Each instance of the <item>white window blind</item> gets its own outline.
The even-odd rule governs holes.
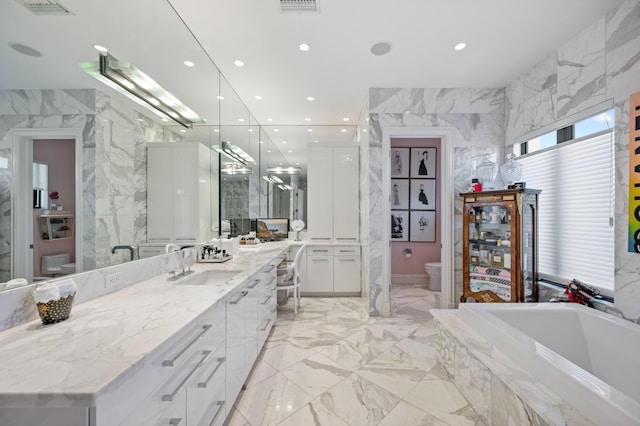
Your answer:
[[[613,132],[609,131],[602,134],[565,144],[518,159],[523,166],[523,179],[528,187],[542,190],[539,200],[539,226],[538,230],[539,244],[539,272],[542,277],[550,277],[563,283],[574,278],[599,288],[606,294],[613,296],[614,264],[614,229],[612,220],[614,199],[612,190],[613,156],[612,148]]]
[[[48,164],[33,162],[33,188],[40,190],[48,190]]]

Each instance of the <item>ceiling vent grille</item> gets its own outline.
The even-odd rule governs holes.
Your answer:
[[[35,15],[72,15],[72,12],[64,6],[58,2],[54,0],[15,0],[22,5]]]
[[[280,7],[281,11],[285,12],[292,11],[305,11],[318,12],[318,7],[317,0],[280,0]]]

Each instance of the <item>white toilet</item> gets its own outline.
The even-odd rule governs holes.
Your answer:
[[[70,263],[70,254],[68,253],[61,254],[51,255],[42,256],[41,267],[41,273],[44,275],[65,275],[72,274],[76,273],[76,267],[75,263]]]
[[[435,291],[441,291],[441,262],[427,262],[424,266],[426,272],[428,276],[428,290]]]

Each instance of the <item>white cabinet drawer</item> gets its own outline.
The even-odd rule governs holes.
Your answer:
[[[307,276],[306,281],[302,283],[302,291],[307,292],[333,292],[333,256],[307,256]]]
[[[330,246],[307,246],[307,256],[329,256],[333,255],[334,251],[334,248]]]
[[[360,247],[350,247],[346,246],[348,247],[334,247],[334,256],[360,256]]]
[[[360,281],[361,277],[361,256],[334,256],[334,285],[333,290],[337,293],[359,293],[361,290],[361,285]]]

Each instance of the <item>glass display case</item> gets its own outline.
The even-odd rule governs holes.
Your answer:
[[[72,214],[59,214],[48,214],[39,216],[39,228],[41,239],[46,241],[63,239],[68,238],[72,238],[74,235],[74,218]]]
[[[467,302],[469,297],[478,302],[537,302],[537,215],[539,190],[531,189],[512,189],[462,193],[463,213],[463,281],[461,302]]]

